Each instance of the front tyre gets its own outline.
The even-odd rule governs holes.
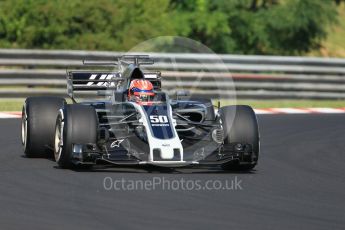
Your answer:
[[[73,144],[79,144],[83,145],[88,144],[95,144],[97,140],[97,131],[98,121],[95,109],[93,107],[85,105],[74,104],[72,105],[68,105],[59,111],[56,121],[54,140],[54,156],[57,163],[61,168],[72,168],[76,166],[73,161]]]
[[[225,136],[224,141],[224,146],[225,150],[228,146],[233,146],[239,143],[245,145],[250,145],[251,151],[250,150],[251,157],[251,161],[234,161],[227,163],[223,164],[222,167],[225,170],[241,170],[248,171],[252,169],[256,166],[258,160],[260,147],[259,140],[259,133],[258,124],[255,113],[251,107],[246,105],[235,105],[231,106],[225,106],[220,109],[220,113]],[[230,150],[233,147],[229,147]]]

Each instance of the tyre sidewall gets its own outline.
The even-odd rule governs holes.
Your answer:
[[[72,161],[71,163],[72,157],[72,143],[71,145],[72,130],[69,126],[71,125],[71,117],[69,114],[69,110],[65,108],[61,109],[59,113],[57,118],[56,125],[60,125],[58,123],[64,122],[63,129],[62,128],[63,145],[61,151],[60,157],[56,160],[57,164],[62,168],[68,168],[72,167]]]

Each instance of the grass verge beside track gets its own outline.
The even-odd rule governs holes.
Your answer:
[[[344,108],[345,106],[345,100],[237,100],[236,104],[240,104],[249,105],[253,107],[254,108],[287,108],[314,108],[318,107],[333,108]],[[234,104],[233,102],[229,101],[221,101],[221,106]]]
[[[345,108],[345,100],[238,100],[236,104],[244,104],[252,106],[254,108],[313,108],[317,107],[338,108]],[[4,98],[0,100],[0,111],[21,111],[23,103],[25,99],[12,99]],[[227,105],[234,104],[232,101],[221,101],[221,106]]]
[[[25,100],[24,98],[20,99],[15,99],[1,98],[0,101],[0,111],[21,111],[22,109],[23,104]]]

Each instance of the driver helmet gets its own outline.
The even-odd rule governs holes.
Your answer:
[[[148,102],[152,101],[155,94],[153,90],[153,86],[151,82],[147,80],[143,79],[134,79],[136,80],[132,80],[129,88],[128,95],[129,100],[137,102]]]

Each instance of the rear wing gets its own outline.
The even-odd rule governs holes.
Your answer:
[[[152,65],[154,64],[154,60],[147,55],[123,55],[119,57],[118,56],[117,60],[83,60],[83,64],[85,65],[96,66],[111,66],[126,65],[133,64],[137,66],[144,65]]]
[[[89,91],[110,90],[117,90],[129,79],[121,77],[121,73],[117,72],[92,71],[68,71],[67,74],[67,92],[69,97],[74,98],[74,91]],[[155,90],[160,91],[161,89],[161,76],[160,72],[145,72],[144,75],[145,79],[149,80],[153,85]]]

